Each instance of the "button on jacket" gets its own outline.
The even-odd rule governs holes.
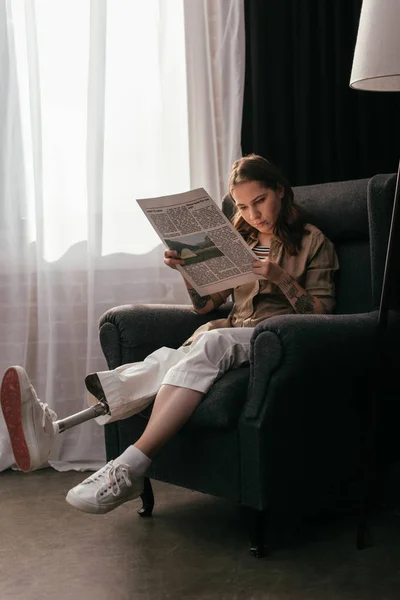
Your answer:
[[[292,276],[307,293],[318,298],[323,306],[325,313],[333,313],[335,306],[335,292],[334,275],[339,267],[337,256],[332,242],[315,226],[308,224],[304,227],[307,233],[303,236],[301,247],[297,255],[291,256],[285,250],[282,242],[276,236],[271,241],[269,257],[277,263],[288,274]],[[218,328],[231,327],[254,327],[264,319],[274,316],[286,314],[294,314],[295,310],[278,286],[265,279],[261,279],[256,281],[240,285],[235,288],[211,294],[212,299],[217,308],[233,294],[234,304],[231,312],[227,318],[211,321],[199,327],[184,345],[191,343],[198,333]],[[257,244],[257,240],[252,240],[249,245],[253,247]]]

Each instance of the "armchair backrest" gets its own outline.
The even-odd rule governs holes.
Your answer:
[[[294,187],[295,200],[307,214],[308,221],[318,227],[335,245],[340,267],[336,282],[337,314],[346,314],[366,312],[378,308],[383,276],[386,249],[395,185],[395,175],[378,175],[374,178]],[[227,195],[223,202],[223,210],[229,219],[233,213],[232,200]]]

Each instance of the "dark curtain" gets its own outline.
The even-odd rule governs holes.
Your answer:
[[[349,88],[351,70],[362,0],[245,0],[246,54],[246,67],[242,135],[242,154],[254,152],[264,156],[279,166],[292,185],[300,185],[361,178],[396,171],[400,152],[400,93],[359,92]]]

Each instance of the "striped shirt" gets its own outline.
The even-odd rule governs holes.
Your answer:
[[[262,259],[266,259],[268,257],[270,250],[270,246],[257,245],[251,249],[255,253],[258,258]]]

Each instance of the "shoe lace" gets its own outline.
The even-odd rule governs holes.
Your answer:
[[[57,418],[57,414],[53,410],[49,408],[48,404],[40,401],[39,402],[43,410],[42,425],[44,428],[46,425],[46,415],[51,421],[56,421],[58,417]]]
[[[36,392],[32,386],[31,390],[34,396],[41,407],[43,411],[42,420],[42,427],[44,428],[46,425],[46,417],[48,418],[52,421],[57,421],[58,417],[55,411],[50,408],[46,402],[42,402],[42,401],[38,399]]]
[[[104,486],[110,487],[112,493],[114,497],[120,495],[121,491],[120,480],[123,479],[127,487],[131,487],[132,485],[128,468],[121,464],[115,464],[114,461],[110,461],[101,469],[86,479],[84,483],[94,482],[99,489]]]
[[[119,482],[122,480],[117,476],[120,475],[125,482],[127,487],[131,487],[132,485],[129,474],[128,468],[120,464],[116,464],[118,465],[113,465],[109,472],[109,480],[111,487],[111,489],[113,496],[118,496],[121,492],[121,488]]]

